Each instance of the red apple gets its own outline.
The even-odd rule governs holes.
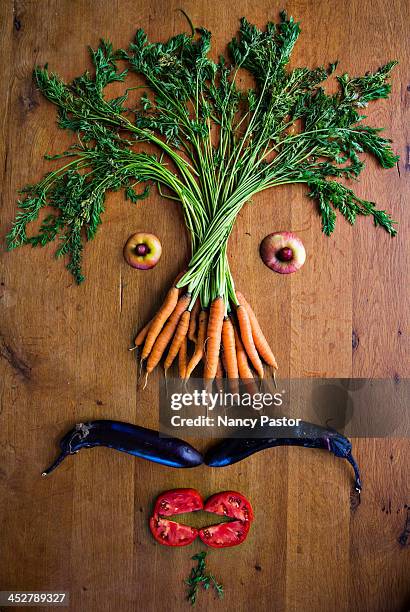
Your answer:
[[[162,253],[162,247],[160,241],[155,235],[147,233],[137,232],[129,237],[124,247],[123,254],[126,261],[131,267],[143,270],[152,269],[158,262]]]
[[[301,268],[305,261],[306,257],[306,252],[302,242],[297,236],[289,232],[276,232],[265,237],[261,243],[260,248],[260,254],[262,259],[266,266],[278,273],[285,274],[293,273]]]

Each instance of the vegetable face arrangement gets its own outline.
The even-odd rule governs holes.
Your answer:
[[[276,362],[250,307],[236,292],[227,259],[227,243],[236,218],[243,205],[261,191],[279,185],[302,183],[317,202],[325,235],[333,232],[337,210],[353,225],[357,215],[369,215],[392,236],[396,233],[390,216],[370,201],[362,200],[336,178],[357,179],[365,164],[358,156],[364,152],[373,155],[384,169],[393,167],[398,159],[393,153],[388,140],[379,135],[380,129],[362,124],[362,110],[372,100],[389,97],[390,87],[386,82],[395,61],[361,77],[338,76],[339,91],[328,95],[321,85],[337,66],[287,69],[289,58],[300,31],[299,24],[282,12],[279,25],[268,23],[264,32],[242,19],[238,36],[229,43],[229,62],[222,56],[217,64],[208,57],[211,35],[205,28],[192,28],[192,35],[180,34],[163,43],[149,43],[143,30],[138,30],[128,50],[114,51],[110,43],[103,41],[97,50],[90,50],[95,74],[87,72],[68,84],[45,68],[34,69],[35,82],[47,99],[57,106],[60,127],[77,133],[78,143],[61,155],[53,156],[65,160],[62,166],[46,175],[39,183],[25,187],[16,220],[7,238],[10,249],[26,244],[39,247],[59,238],[58,256],[68,257],[68,268],[78,283],[84,279],[81,268],[84,241],[94,237],[101,221],[107,191],[124,189],[126,198],[134,202],[146,196],[153,183],[164,197],[179,201],[191,241],[191,260],[152,322],[137,336],[137,344],[144,343],[142,358],[148,374],[157,365],[170,342],[166,368],[179,352],[180,374],[186,379],[204,357],[204,338],[208,341],[204,377],[211,380],[223,370],[219,356],[222,343],[227,376],[251,378],[251,365],[259,377],[263,377],[263,361],[275,369]],[[144,93],[136,104],[129,101],[133,82],[127,71],[135,72],[145,80]],[[108,98],[104,92],[106,85],[130,78],[131,87],[115,98]],[[43,219],[37,236],[27,236],[26,227],[48,206],[55,210]],[[193,357],[186,362],[186,337],[191,325],[197,343]],[[237,77],[245,70],[254,80],[253,88],[239,89]],[[133,145],[152,144],[158,153],[144,152]],[[135,190],[138,184],[146,185],[140,193]],[[126,69],[119,69],[118,61],[126,63]]]

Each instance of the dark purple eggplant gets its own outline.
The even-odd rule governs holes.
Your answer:
[[[276,446],[300,446],[308,448],[315,448],[326,449],[338,457],[346,459],[353,466],[355,477],[355,487],[358,492],[362,489],[358,465],[351,454],[352,446],[350,440],[335,430],[329,430],[311,423],[301,421],[299,425],[286,428],[286,437],[272,438],[232,438],[224,439],[207,451],[204,460],[205,464],[211,467],[224,467],[240,461],[259,451]]]
[[[108,420],[97,420],[92,422],[80,423],[64,435],[60,442],[61,453],[52,465],[41,474],[45,476],[51,472],[69,455],[74,454],[83,448],[91,448],[101,446],[111,448],[172,467],[181,468],[195,467],[203,463],[203,457],[197,450],[186,442],[178,438],[160,437],[159,432],[124,422]]]

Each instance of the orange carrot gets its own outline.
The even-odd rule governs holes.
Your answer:
[[[141,361],[145,360],[149,355],[154,344],[164,325],[174,310],[177,304],[179,295],[179,290],[173,285],[169,290],[165,299],[162,305],[152,320],[150,327],[145,340],[143,351],[141,357]]]
[[[182,315],[186,310],[189,304],[191,297],[188,293],[180,297],[171,315],[156,339],[148,358],[146,369],[148,374],[154,369],[159,362],[164,352],[176,329]]]
[[[218,364],[215,379],[215,384],[218,391],[223,391],[224,387],[224,381],[223,383],[224,375],[224,368],[223,368],[221,356],[220,356],[218,360]],[[210,392],[211,390],[211,386],[209,390]],[[207,382],[211,385],[211,383]]]
[[[183,340],[179,349],[178,356],[179,375],[182,380],[183,378],[184,380],[186,371],[187,365],[187,336],[184,336]]]
[[[239,377],[238,368],[237,357],[236,352],[234,331],[232,323],[229,317],[224,320],[223,324],[222,333],[222,338],[223,354],[225,359],[227,375],[229,379],[234,379]]]
[[[224,320],[225,308],[225,304],[223,298],[219,296],[213,300],[210,310],[207,332],[207,342],[206,359],[204,373],[204,378],[207,380],[213,380],[215,377],[218,365],[218,359],[220,350],[222,330]]]
[[[252,334],[256,349],[264,361],[273,368],[277,369],[278,367],[275,357],[261,329],[255,313],[241,292],[237,291],[236,295],[239,302],[247,311],[250,321],[252,330]]]
[[[140,331],[135,338],[134,343],[135,348],[136,348],[142,345],[147,335],[152,322],[152,320],[150,320]],[[132,350],[134,349],[129,349]]]
[[[248,313],[244,306],[239,305],[236,310],[240,331],[241,339],[247,354],[252,364],[261,379],[264,375],[263,366],[255,346],[252,334],[252,330]]]
[[[225,356],[223,351],[221,351],[218,360],[218,368],[222,368],[222,372],[227,372],[227,368]]]
[[[208,319],[208,314],[204,309],[200,313],[198,323],[198,330],[197,341],[195,351],[188,364],[186,369],[185,376],[185,380],[188,380],[196,366],[198,365],[202,358],[204,354],[204,346],[206,335]]]
[[[216,378],[219,379],[219,380],[224,378],[224,370],[221,359],[219,356],[217,370],[216,374]]]
[[[234,326],[234,331],[237,355],[238,369],[240,378],[248,392],[252,395],[258,392],[258,387],[254,378],[253,373],[249,365],[248,358],[245,350],[236,328]]]
[[[196,342],[196,331],[198,322],[198,318],[200,310],[200,302],[199,297],[196,301],[192,310],[191,316],[189,324],[188,337],[192,342]]]
[[[164,364],[165,374],[169,368],[172,364],[174,360],[178,353],[182,343],[187,334],[188,329],[190,320],[190,315],[191,313],[187,310],[185,310],[180,318],[173,338],[166,358]]]
[[[247,355],[237,330],[234,326],[234,333],[236,350],[238,369],[239,375],[241,379],[253,379],[253,375],[252,371],[249,366],[248,359]]]

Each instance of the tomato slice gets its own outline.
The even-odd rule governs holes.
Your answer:
[[[197,490],[189,488],[181,488],[167,491],[159,495],[156,501],[153,514],[161,516],[169,516],[197,511],[203,509],[203,501],[201,496]]]
[[[244,522],[251,522],[254,517],[252,507],[246,497],[239,493],[234,491],[224,491],[213,495],[206,500],[204,507],[205,511],[214,513],[219,515],[237,519]]]
[[[198,529],[163,518],[175,515],[197,511],[203,509],[203,502],[202,498],[197,490],[188,488],[167,491],[159,495],[156,501],[153,514],[150,520],[150,529],[155,539],[160,543],[167,546],[185,546],[190,544],[198,537]]]
[[[219,548],[235,546],[241,544],[246,538],[248,534],[250,526],[250,522],[248,521],[235,520],[230,522],[222,523],[208,527],[199,530],[199,536],[202,541],[209,546]]]
[[[185,546],[190,544],[198,537],[198,530],[195,528],[162,518],[158,516],[152,516],[150,520],[150,529],[154,537],[160,544],[168,546]]]

